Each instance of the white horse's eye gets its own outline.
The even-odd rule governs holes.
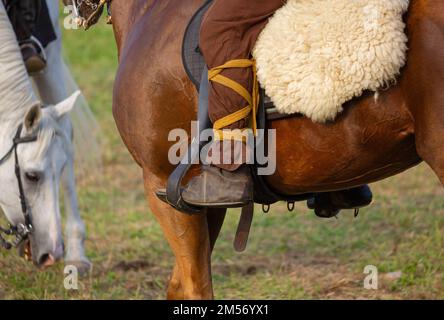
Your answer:
[[[25,175],[26,179],[31,182],[36,183],[40,181],[41,175],[39,173],[35,172],[26,172]]]

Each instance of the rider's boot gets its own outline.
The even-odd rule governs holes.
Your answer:
[[[46,66],[46,61],[43,55],[42,49],[38,42],[38,40],[34,38],[29,39],[21,42],[20,47],[26,69],[29,74],[37,73],[43,70]]]
[[[364,185],[359,187],[335,192],[319,193],[309,200],[307,201],[307,205],[310,209],[314,209],[317,216],[324,218],[330,218],[335,216],[343,209],[358,209],[369,205],[372,201],[372,193],[368,185]]]
[[[8,10],[8,14],[19,43],[24,62],[27,70],[30,74],[42,71],[46,66],[46,62],[44,57],[43,46],[37,38],[33,36],[37,22],[42,11],[42,2],[33,0],[23,0],[19,1],[9,1],[7,6]]]
[[[182,197],[184,201],[191,205],[199,207],[242,207],[253,201],[253,184],[251,174],[247,165],[243,165],[237,170],[232,172],[212,166],[206,165],[202,167],[202,173],[191,180],[182,192]]]

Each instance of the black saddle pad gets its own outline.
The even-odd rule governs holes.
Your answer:
[[[190,22],[185,32],[183,43],[182,53],[184,66],[187,73],[190,79],[199,91],[200,86],[200,82],[205,65],[205,62],[200,50],[199,45],[199,40],[200,30],[203,18],[205,14],[211,5],[214,0],[206,0],[202,7],[195,13]]]

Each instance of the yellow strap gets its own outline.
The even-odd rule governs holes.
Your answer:
[[[244,108],[223,118],[219,120],[215,121],[213,128],[214,128],[214,136],[215,140],[229,140],[246,141],[246,136],[242,133],[246,129],[240,130],[238,129],[233,131],[225,129],[226,130],[220,130],[240,120],[247,118],[251,112],[251,108],[252,107],[248,106]]]
[[[214,122],[214,126],[213,126],[215,130],[219,130],[248,117],[248,116],[251,112],[251,106],[248,106],[240,110],[225,117]]]
[[[241,129],[229,130],[226,129],[222,130],[214,130],[214,137],[215,141],[228,140],[232,140],[244,142],[247,142],[248,133],[247,129]]]
[[[215,140],[245,140],[245,135],[239,134],[239,130],[236,131],[229,135],[228,130],[220,130],[230,125],[248,117],[252,111],[253,114],[251,118],[253,133],[256,135],[257,126],[256,119],[257,108],[259,100],[259,89],[257,80],[257,76],[255,60],[243,59],[236,60],[232,60],[221,66],[210,69],[208,77],[209,81],[215,82],[230,88],[244,98],[247,102],[248,106],[217,121],[214,124]],[[220,74],[220,73],[226,69],[235,68],[249,68],[250,66],[253,70],[253,89],[252,95],[240,84]]]

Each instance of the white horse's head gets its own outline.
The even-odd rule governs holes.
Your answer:
[[[38,104],[30,108],[22,122],[20,138],[35,137],[35,141],[18,144],[17,149],[17,157],[23,189],[30,215],[30,220],[32,227],[32,231],[25,243],[25,251],[38,267],[48,267],[63,257],[64,249],[62,235],[59,200],[59,182],[61,178],[62,170],[70,156],[72,158],[71,139],[60,126],[60,120],[72,109],[79,94],[77,91],[69,98],[54,106],[48,106],[43,108]],[[14,169],[16,162],[14,152],[12,152],[10,157],[0,165],[0,183],[3,187],[0,196],[0,202],[4,212],[11,225],[16,226],[25,222],[25,218],[20,201],[20,191],[17,177]]]

